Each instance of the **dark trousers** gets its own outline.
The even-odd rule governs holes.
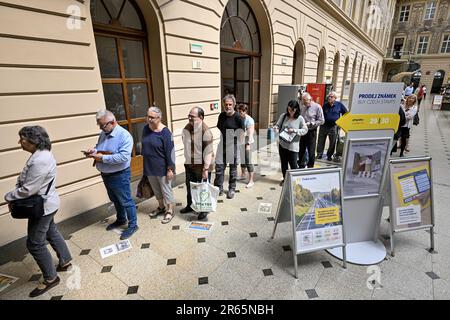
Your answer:
[[[284,180],[288,169],[288,165],[289,165],[291,170],[299,169],[298,168],[298,162],[297,164],[298,158],[298,154],[297,152],[293,152],[289,150],[284,148],[280,145],[279,146],[279,152],[283,177]]]
[[[314,156],[315,154],[317,135],[317,129],[315,129],[310,131],[305,135],[301,137],[300,142],[299,163],[299,168],[305,168],[305,165],[303,165],[302,160],[305,155],[307,148],[309,155],[309,159],[307,164],[308,168],[314,168],[315,158]]]
[[[131,172],[130,168],[128,168],[115,174],[106,175],[102,173],[102,178],[104,182],[109,198],[113,203],[116,209],[117,221],[125,223],[128,219],[128,227],[133,228],[137,226],[137,217],[136,206],[134,201],[131,195],[131,188],[130,184],[131,180]]]
[[[401,158],[404,154],[405,149],[407,145],[407,140],[410,136],[410,128],[404,127],[402,127],[401,130],[401,134],[400,139],[401,143],[400,148],[400,156]]]
[[[28,235],[26,244],[29,251],[37,263],[43,274],[44,280],[52,280],[56,278],[57,274],[55,266],[51,255],[47,247],[46,240],[49,243],[56,253],[59,260],[59,265],[63,266],[72,260],[71,255],[64,239],[58,230],[54,221],[54,216],[56,212],[52,213],[52,214],[36,218],[30,218],[28,221]]]
[[[202,174],[203,173],[198,170],[193,170],[191,166],[185,165],[185,181],[187,193],[187,207],[190,207],[192,204],[192,199],[190,186],[190,182],[198,183],[202,182]],[[211,179],[211,172],[209,172],[208,175],[208,181],[212,180]]]
[[[223,190],[224,178],[226,165],[228,164],[224,163],[220,164],[216,163],[215,168],[216,173],[215,174],[214,186],[218,186],[220,190]],[[230,162],[229,167],[229,175],[230,173],[229,180],[229,190],[235,190],[236,188],[237,176],[237,163],[231,164]]]
[[[327,137],[329,138],[329,147],[327,153],[327,158],[330,159],[333,155],[335,151],[337,134],[337,127],[336,125],[332,126],[321,125],[319,131],[319,135],[318,140],[317,151],[318,157],[322,157]]]

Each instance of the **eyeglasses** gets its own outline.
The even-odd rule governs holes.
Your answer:
[[[108,125],[114,123],[114,121],[110,121],[105,124],[104,125],[98,124],[100,128],[100,129],[104,130]]]
[[[147,116],[147,119],[150,120],[154,120],[158,118],[160,117],[155,116],[157,117]]]
[[[188,119],[194,119],[198,118],[198,116],[192,115],[188,115],[188,117],[187,115]]]

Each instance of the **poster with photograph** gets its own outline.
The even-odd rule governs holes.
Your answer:
[[[261,214],[271,214],[272,208],[272,203],[260,203],[258,209],[258,213]]]
[[[390,139],[385,139],[381,140],[368,140],[364,141],[358,140],[350,140],[349,143],[345,172],[344,185],[344,196],[346,197],[372,195],[376,195],[380,193],[380,189],[381,185],[386,161],[386,157],[388,153],[390,144]]]
[[[19,278],[0,273],[0,292],[1,292],[10,286],[18,280]]]
[[[340,171],[298,175],[300,176],[294,176],[292,182],[293,214],[293,218],[295,225],[295,233],[297,245],[297,253],[309,252],[316,250],[325,249],[343,244],[343,233],[342,208],[340,178]]]
[[[395,231],[432,225],[432,206],[431,191],[432,185],[430,171],[430,164],[429,159],[419,161],[411,159],[395,160],[390,162],[391,204],[391,218]]]
[[[191,222],[188,226],[189,229],[194,230],[202,231],[207,232],[211,231],[213,227],[214,223],[204,222],[194,221],[196,222]]]
[[[111,256],[128,250],[132,248],[131,242],[128,238],[127,240],[121,241],[119,243],[108,246],[100,249],[100,253],[103,260],[104,259]]]

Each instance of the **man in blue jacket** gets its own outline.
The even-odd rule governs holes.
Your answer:
[[[326,140],[327,136],[329,139],[329,147],[327,153],[327,160],[331,161],[334,153],[337,139],[338,131],[337,127],[336,122],[341,116],[348,112],[347,108],[340,102],[336,100],[338,95],[334,92],[330,92],[328,96],[328,101],[323,106],[323,112],[325,121],[324,124],[320,126],[319,133],[317,151],[317,160],[322,158]]]

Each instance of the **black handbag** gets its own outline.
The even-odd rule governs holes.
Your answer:
[[[9,203],[12,217],[16,219],[22,219],[37,218],[43,216],[45,211],[44,208],[44,198],[38,194],[33,195],[27,198],[15,200]],[[54,178],[49,184],[46,191],[45,195],[47,195],[54,180]]]
[[[413,119],[413,125],[417,126],[418,124],[419,126],[420,120],[418,113],[416,113]]]

